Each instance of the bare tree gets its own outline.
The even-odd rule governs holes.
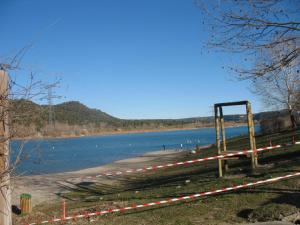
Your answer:
[[[284,67],[287,67],[296,60],[299,59],[300,51],[300,16],[300,5],[298,0],[244,0],[240,1],[232,0],[214,0],[210,1],[200,0],[195,0],[203,15],[203,22],[209,34],[207,44],[210,47],[231,52],[242,53],[244,59],[248,65],[243,67],[235,66],[231,68],[243,78],[250,78],[263,76]],[[258,61],[257,59],[263,54],[271,49],[275,49],[280,45],[285,44],[287,45],[291,43],[297,43],[293,48],[271,61]]]
[[[300,66],[299,59],[295,59],[293,62],[289,63],[289,66],[283,66],[273,71],[269,72],[264,76],[256,77],[252,79],[254,88],[254,93],[262,97],[267,106],[278,109],[286,109],[289,115],[290,121],[293,128],[297,127],[296,120],[294,114],[299,109],[300,103],[300,79],[299,72]],[[265,62],[270,61],[275,61],[280,58],[292,49],[294,49],[294,44],[283,43],[275,48],[269,49],[268,54],[264,54],[264,58],[261,57],[260,60]]]
[[[12,225],[11,212],[11,187],[10,183],[11,175],[19,164],[24,160],[23,153],[25,141],[21,141],[18,148],[14,150],[14,161],[10,159],[11,152],[9,142],[15,135],[16,130],[14,125],[18,125],[20,122],[33,117],[31,109],[19,110],[19,108],[23,106],[20,104],[13,104],[15,100],[21,99],[25,101],[31,100],[39,98],[43,98],[47,92],[46,88],[50,84],[46,84],[39,80],[36,80],[36,74],[31,71],[30,72],[25,84],[18,83],[12,76],[8,76],[8,72],[16,71],[20,71],[20,61],[23,57],[26,50],[22,49],[15,57],[10,60],[10,63],[6,64],[0,62],[0,224],[7,225]]]

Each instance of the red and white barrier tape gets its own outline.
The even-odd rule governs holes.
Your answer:
[[[81,177],[81,180],[88,179],[94,179],[105,176],[113,176],[127,174],[138,173],[159,169],[168,168],[178,166],[187,165],[200,162],[213,160],[220,159],[228,157],[243,155],[245,155],[253,152],[253,150],[245,150],[243,151],[239,151],[232,153],[225,154],[214,156],[202,158],[191,160],[186,161],[169,163],[167,164],[150,166],[142,168],[134,169],[128,169],[123,171],[119,171],[107,172],[92,176],[89,176]],[[265,150],[277,149],[283,147],[289,146],[296,145],[300,144],[300,140],[299,142],[296,142],[289,144],[273,145],[275,146],[264,147],[256,149],[256,152],[267,151]]]
[[[291,174],[259,181],[252,182],[244,184],[229,187],[211,191],[203,192],[191,195],[180,197],[154,202],[136,205],[126,207],[122,208],[110,209],[96,212],[90,213],[81,214],[73,216],[68,216],[64,218],[57,218],[55,219],[42,221],[38,223],[29,223],[25,225],[34,225],[50,223],[70,220],[74,220],[80,218],[86,218],[94,216],[102,215],[111,213],[116,212],[123,212],[129,210],[148,207],[152,206],[165,204],[175,202],[187,200],[192,200],[196,198],[227,192],[241,189],[259,185],[275,182],[281,180],[295,177],[300,176],[300,172],[296,172],[296,173]]]

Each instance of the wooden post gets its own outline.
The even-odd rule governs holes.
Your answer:
[[[253,151],[251,155],[251,161],[252,169],[254,170],[256,168],[257,164],[257,157],[256,146],[255,139],[254,126],[252,113],[251,106],[251,105],[248,101],[246,105],[247,117],[248,127],[250,146],[251,150],[253,150]]]
[[[259,166],[258,165],[258,158],[257,149],[255,135],[255,130],[253,116],[250,102],[249,104],[250,108],[250,117],[251,121],[252,135],[251,134],[254,149],[255,153],[254,151],[255,163],[255,167]]]
[[[0,193],[0,225],[12,225],[11,212],[11,194],[10,184],[9,161],[9,137],[8,114],[8,76],[6,72],[0,67]]]
[[[296,143],[294,134],[292,137],[292,144],[295,144]]]
[[[221,150],[220,135],[220,122],[218,112],[218,107],[215,106],[214,108],[215,116],[215,121],[216,137],[216,142],[218,153],[219,156],[221,154]],[[218,159],[219,175],[219,177],[222,177],[223,176],[222,167],[222,160],[220,159]]]
[[[62,220],[65,220],[66,216],[66,202],[64,198],[62,201],[62,218],[61,216]]]
[[[220,123],[222,135],[222,139],[223,151],[226,152],[227,150],[226,142],[225,129],[224,119],[222,107],[219,107],[220,115]],[[228,161],[226,160],[224,160],[224,165],[225,171],[228,171]]]

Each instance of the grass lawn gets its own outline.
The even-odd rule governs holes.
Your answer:
[[[62,196],[67,200],[68,214],[91,212],[150,202],[207,191],[236,184],[269,178],[300,171],[300,144],[288,147],[261,153],[258,159],[260,166],[255,173],[251,173],[250,168],[251,162],[250,158],[229,161],[230,170],[224,178],[217,178],[217,160],[203,162],[187,166],[183,166],[127,176],[122,176],[108,179],[115,179],[112,186],[100,182],[94,183],[84,182],[77,185],[77,188]],[[257,209],[263,209],[271,211],[276,214],[293,212],[300,207],[300,178],[295,178],[266,185],[224,194],[216,195],[191,201],[189,200],[160,206],[156,206],[119,213],[82,219],[75,221],[63,222],[63,224],[118,224],[122,225],[139,224],[178,224],[182,225],[195,224],[230,224],[248,222],[248,216],[252,211],[254,216]],[[24,216],[14,215],[15,224],[24,224],[28,222],[35,222],[60,216],[60,203],[50,203],[36,206],[32,214]],[[271,138],[273,144],[290,143],[293,135],[300,142],[300,130],[296,130],[268,135],[260,135],[256,136],[257,147],[268,146]],[[249,148],[247,137],[242,136],[227,140],[228,150],[241,150]],[[194,154],[182,154],[178,160],[180,161],[216,155],[216,149],[214,146]]]

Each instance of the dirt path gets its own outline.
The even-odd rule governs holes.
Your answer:
[[[67,191],[71,188],[82,181],[79,177],[86,176],[96,175],[99,173],[109,171],[121,171],[130,168],[139,168],[144,167],[149,165],[165,163],[172,161],[184,154],[188,154],[187,152],[165,151],[157,151],[155,152],[146,153],[142,156],[134,158],[117,161],[107,165],[70,172],[51,174],[28,176],[13,177],[12,182],[13,190],[12,201],[14,205],[19,205],[19,197],[21,193],[28,193],[32,195],[32,201],[34,205],[47,201],[59,200],[59,194]],[[97,178],[103,183],[111,184],[113,181],[113,179],[108,179],[104,177],[102,178]]]

